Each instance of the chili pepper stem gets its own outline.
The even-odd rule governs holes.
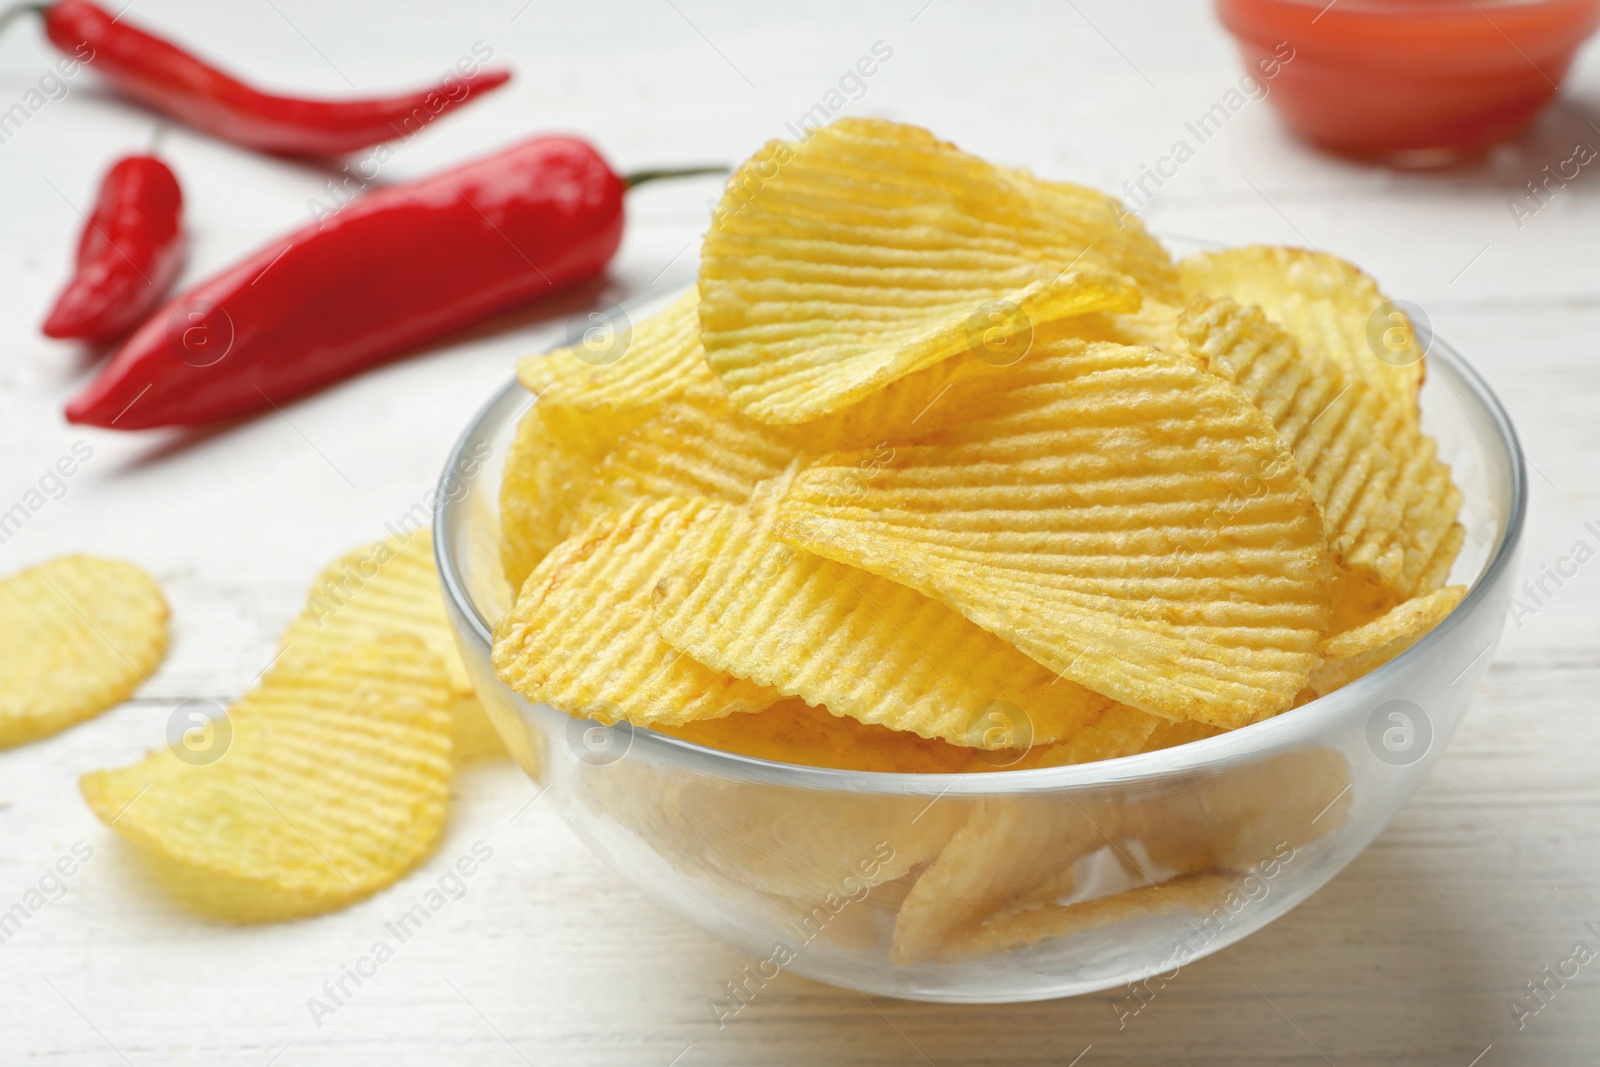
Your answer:
[[[658,180],[710,174],[725,174],[730,172],[731,168],[724,165],[714,165],[684,168],[664,168],[639,171],[623,176],[623,181],[626,188],[631,189],[641,184]]]
[[[33,14],[42,15],[47,11],[47,6],[42,4],[25,3],[13,6],[0,13],[0,32],[4,31],[10,24],[25,14]]]

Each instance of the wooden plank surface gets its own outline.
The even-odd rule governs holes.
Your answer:
[[[448,837],[435,858],[390,893],[325,919],[243,931],[196,920],[165,902],[76,796],[75,775],[159,745],[170,710],[185,698],[231,699],[250,683],[318,567],[408,509],[432,483],[449,442],[519,354],[543,346],[591,302],[532,312],[216,435],[122,436],[65,426],[58,411],[93,362],[36,334],[99,175],[115,155],[145,146],[156,123],[79,75],[0,146],[0,508],[9,507],[78,439],[94,449],[85,467],[0,550],[0,572],[74,549],[129,557],[158,575],[175,610],[169,660],[133,702],[58,738],[0,755],[0,911],[81,841],[94,855],[0,952],[0,1064],[900,1064],[1581,1064],[1600,1052],[1600,961],[1587,967],[1520,1029],[1507,1003],[1600,923],[1600,774],[1598,563],[1509,631],[1484,692],[1438,770],[1377,843],[1327,888],[1271,928],[1191,968],[1119,1031],[1111,993],[1040,1005],[950,1007],[871,999],[784,975],[722,1030],[705,1006],[742,957],[656,909],[590,855],[508,765],[478,767],[461,776]],[[139,0],[127,16],[176,35],[266,84],[337,94],[422,83],[482,40],[518,72],[513,85],[418,136],[383,170],[383,180],[416,176],[541,130],[589,134],[621,168],[738,160],[829,96],[846,70],[881,40],[893,55],[840,110],[914,121],[987,156],[1116,190],[1154,163],[1241,74],[1204,4],[898,2],[761,5],[674,0],[584,4],[515,0],[422,4]],[[1516,417],[1532,467],[1533,508],[1521,569],[1533,577],[1600,521],[1599,281],[1600,180],[1587,168],[1520,227],[1510,205],[1527,181],[1600,135],[1600,55],[1581,55],[1567,96],[1527,139],[1483,164],[1444,174],[1403,174],[1324,159],[1288,141],[1265,102],[1248,103],[1141,212],[1162,233],[1320,245],[1360,263],[1412,302],[1486,374]],[[330,173],[234,150],[173,129],[162,148],[185,182],[196,279],[309,215]],[[630,195],[626,244],[597,303],[691,280],[714,179],[665,184]],[[481,839],[495,855],[446,909],[334,1015],[314,1022],[307,1007],[449,863]],[[53,60],[35,27],[21,24],[0,41],[0,111],[24,98]]]

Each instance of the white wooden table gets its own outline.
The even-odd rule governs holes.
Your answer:
[[[60,280],[94,184],[113,157],[149,142],[153,118],[104,94],[84,72],[0,146],[0,506],[9,507],[79,438],[94,449],[83,470],[0,549],[0,573],[76,549],[129,557],[158,575],[175,611],[171,655],[135,701],[57,738],[0,755],[0,911],[80,841],[95,855],[0,952],[0,1064],[748,1064],[831,1063],[1581,1064],[1600,1053],[1600,961],[1590,964],[1519,1030],[1507,1003],[1600,926],[1600,769],[1598,564],[1587,566],[1508,635],[1477,707],[1435,774],[1375,845],[1320,894],[1269,929],[1195,966],[1119,1033],[1108,994],[1035,1005],[960,1008],[869,999],[785,975],[720,1032],[705,1005],[741,957],[655,908],[592,857],[508,763],[464,772],[446,841],[431,862],[389,893],[325,919],[243,930],[192,919],[149,888],[130,855],[78,800],[76,776],[160,745],[169,711],[185,698],[230,699],[249,685],[319,566],[410,508],[433,481],[449,442],[518,355],[548,342],[577,308],[540,312],[362,377],[224,433],[187,439],[73,429],[58,412],[92,367],[73,347],[42,340],[35,327]],[[740,159],[819,102],[877,41],[893,53],[844,110],[916,121],[981,154],[1118,190],[1241,77],[1232,49],[1202,4],[862,2],[750,5],[705,0],[376,2],[139,0],[128,16],[176,35],[264,83],[338,94],[423,83],[482,40],[518,72],[513,85],[417,136],[384,171],[385,180],[417,176],[542,130],[589,134],[620,168]],[[1600,52],[1580,56],[1565,98],[1530,137],[1485,165],[1447,174],[1401,174],[1329,160],[1288,141],[1266,103],[1250,102],[1143,209],[1160,232],[1324,246],[1363,264],[1477,363],[1517,418],[1532,468],[1533,507],[1522,568],[1530,576],[1568,551],[1600,513],[1593,481],[1600,459],[1599,169],[1586,169],[1519,229],[1509,203],[1524,182],[1600,133]],[[328,174],[171,131],[163,150],[184,181],[196,279],[305,219]],[[630,195],[630,227],[604,300],[691,280],[715,178],[657,185]],[[447,865],[481,839],[495,851],[470,888],[320,1027],[306,1007]],[[23,97],[53,59],[35,26],[19,24],[0,43],[0,111]]]

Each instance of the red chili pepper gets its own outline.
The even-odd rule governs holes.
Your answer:
[[[122,158],[108,172],[101,185],[98,200],[78,243],[75,273],[57,299],[41,330],[49,337],[105,343],[127,335],[166,296],[182,267],[185,241],[181,226],[182,195],[177,179],[168,166],[155,156],[139,155]]]
[[[60,0],[50,5],[30,8],[43,14],[47,36],[61,51],[90,63],[122,93],[155,110],[209,134],[258,150],[288,155],[321,156],[346,153],[413,134],[445,112],[508,81],[509,71],[462,72],[461,77],[447,76],[438,88],[388,97],[343,101],[316,101],[264,93],[215,68],[173,44],[115,17],[87,0]]]
[[[656,171],[625,183],[586,142],[566,137],[543,137],[418,182],[385,188],[356,199],[345,210],[267,247],[167,304],[128,339],[95,381],[66,408],[69,421],[122,429],[198,424],[254,413],[391,358],[468,324],[595,276],[603,270],[621,242],[624,189],[644,179],[705,171]]]

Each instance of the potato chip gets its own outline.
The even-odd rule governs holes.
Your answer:
[[[916,963],[936,958],[947,946],[969,934],[983,919],[1070,870],[1077,860],[1108,843],[1090,814],[1062,798],[986,798],[971,807],[970,817],[918,879],[897,914],[891,945],[891,958],[897,963]]]
[[[1210,871],[1185,874],[1160,884],[1146,885],[1086,901],[1016,909],[997,914],[944,949],[939,958],[947,963],[997,953],[1112,926],[1133,919],[1186,911],[1199,915],[1222,905],[1230,892],[1239,882],[1241,876],[1231,871]]]
[[[521,359],[516,366],[521,384],[538,395],[541,405],[612,414],[654,410],[667,401],[714,401],[723,397],[723,389],[709,368],[699,341],[699,296],[691,290],[659,313],[631,326],[624,317],[603,318],[577,345]]]
[[[973,756],[969,749],[832,714],[826,707],[813,707],[798,698],[783,699],[764,711],[671,727],[657,726],[662,732],[711,748],[775,762],[841,769],[890,773],[951,773],[964,769]]]
[[[768,686],[860,721],[974,748],[1017,748],[1061,738],[1098,719],[1112,701],[1065,680],[944,605],[898,583],[785,545],[770,534],[777,507],[768,505],[751,513],[730,504],[705,508],[679,546],[657,588],[656,623],[663,638],[712,668]]]
[[[1335,564],[1332,591],[1332,607],[1328,629],[1328,634],[1339,634],[1366,624],[1392,610],[1400,601],[1400,597],[1392,588],[1386,587],[1378,577],[1370,572],[1357,572]]]
[[[1465,530],[1459,521],[1452,524],[1441,539],[1432,556],[1419,574],[1416,585],[1417,595],[1423,595],[1439,590],[1449,579],[1457,556],[1464,542]]]
[[[514,591],[544,556],[570,533],[576,520],[577,506],[591,486],[594,471],[609,450],[612,441],[558,434],[547,416],[551,410],[536,405],[522,415],[506,457],[500,490],[501,562],[508,583]]]
[[[1167,255],[1134,218],[1119,224],[1115,202],[1098,193],[1003,170],[945,144],[923,130],[878,120],[844,119],[814,132],[800,144],[772,142],[739,169],[727,186],[702,249],[700,322],[705,353],[734,406],[761,422],[800,423],[840,409],[899,378],[966,350],[984,348],[1006,362],[1020,355],[1036,325],[1092,311],[1134,311],[1141,299],[1131,274],[1172,279]]]
[[[1144,741],[1140,751],[1147,752],[1176,747],[1183,744],[1219,735],[1225,731],[1193,720],[1182,722],[1162,720]]]
[[[232,740],[213,762],[193,762],[172,748],[158,750],[133,766],[83,775],[80,788],[97,817],[145,852],[162,881],[185,903],[208,914],[238,922],[275,921],[327,912],[368,896],[395,881],[431,851],[442,831],[451,773],[451,687],[443,664],[417,639],[401,632],[351,643],[343,633],[305,632],[226,714]]]
[[[325,568],[314,582],[304,608],[281,637],[278,648],[284,653],[300,640],[320,634],[328,639],[354,643],[376,640],[382,633],[407,633],[422,641],[444,666],[452,687],[455,730],[452,750],[458,763],[505,754],[505,749],[475,694],[446,616],[441,585],[435,564],[431,531],[423,527],[406,537],[394,537],[353,550]]]
[[[675,725],[768,707],[780,697],[775,690],[718,673],[667,644],[657,633],[650,613],[655,584],[671,574],[669,560],[684,535],[713,505],[708,500],[675,498],[640,502],[623,512],[607,515],[559,545],[530,573],[510,614],[496,626],[492,660],[499,678],[531,701],[547,703],[576,717],[612,724],[623,720],[642,727],[660,723]]]
[[[1312,672],[1309,685],[1317,696],[1322,696],[1377,669],[1409,648],[1441,621],[1458,605],[1467,592],[1466,586],[1451,586],[1405,602],[1380,618],[1364,626],[1334,636],[1323,643],[1323,652],[1329,661]]]
[[[0,580],[0,629],[6,636],[0,643],[0,750],[47,737],[125,701],[160,663],[167,647],[167,607],[157,584],[145,571],[127,562],[81,555],[56,558]]]
[[[1229,297],[1242,304],[1254,304],[1297,339],[1303,348],[1322,354],[1352,377],[1396,396],[1414,413],[1425,370],[1424,357],[1408,316],[1385,297],[1372,278],[1350,263],[1319,251],[1269,246],[1249,246],[1193,255],[1178,264],[1186,297]]]
[[[622,438],[594,472],[592,482],[576,511],[579,527],[605,512],[622,510],[639,500],[683,496],[743,503],[759,483],[781,474],[801,452],[787,429],[765,426],[721,405],[702,407],[674,403]]]
[[[1197,300],[1180,316],[1180,332],[1212,372],[1240,386],[1269,418],[1305,473],[1323,515],[1326,531],[1337,562],[1348,571],[1372,574],[1401,597],[1409,595],[1453,522],[1462,499],[1432,441],[1422,433],[1412,400],[1356,374],[1318,348],[1304,347],[1257,309],[1221,300]]]
[[[693,864],[766,893],[800,901],[819,902],[892,881],[937,855],[966,818],[966,808],[953,799],[900,794],[867,794],[843,788],[836,790],[793,788],[704,776],[678,774],[666,789],[655,790],[651,802],[663,808],[683,849],[699,857]]]
[[[1061,324],[1062,331],[1084,340],[1159,348],[1178,355],[1186,355],[1189,349],[1177,329],[1180,307],[1147,298],[1137,311],[1128,313],[1096,312],[1078,316]]]
[[[978,772],[993,770],[1022,770],[1070,765],[1118,758],[1148,750],[1150,739],[1166,728],[1200,725],[1192,723],[1177,723],[1124,706],[1113,704],[1093,723],[1056,742],[1035,745],[1013,762],[1008,760],[1005,753],[982,754],[972,760],[966,770]]]
[[[1141,873],[1154,878],[1218,868],[1248,871],[1264,863],[1282,862],[1296,850],[1324,836],[1343,822],[1351,803],[1350,765],[1341,752],[1327,748],[1295,749],[1264,760],[1223,769],[1198,771],[1181,785],[1175,785],[1123,806],[1117,813],[1116,827],[1108,830],[1118,838],[1126,855],[1146,854],[1154,867]]]
[[[1145,712],[1232,728],[1286,709],[1317,661],[1315,643],[1327,624],[1330,568],[1319,514],[1307,484],[1270,424],[1239,390],[1180,356],[1151,349],[1036,338],[1033,352],[983,394],[946,401],[964,405],[968,421],[884,457],[832,456],[801,472],[783,503],[775,534],[792,545],[894,579],[945,603],[1068,679]]]

